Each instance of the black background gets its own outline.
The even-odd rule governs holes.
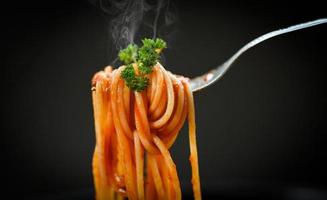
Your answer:
[[[204,197],[251,199],[322,199],[327,198],[327,160],[326,115],[327,96],[326,91],[326,67],[327,25],[322,25],[269,40],[244,54],[218,83],[201,92],[195,94],[197,129],[201,180]],[[10,194],[12,198],[31,199],[92,199],[91,157],[94,146],[94,132],[90,92],[90,80],[93,74],[111,62],[116,52],[112,51],[106,19],[97,8],[86,1],[69,2],[65,1],[16,1],[2,6],[3,34],[2,38],[3,56],[1,63],[2,101],[4,120],[1,133],[2,163],[1,176],[4,192]],[[214,3],[207,1],[177,1],[179,22],[178,32],[169,43],[169,47],[165,53],[165,67],[175,73],[191,77],[201,74],[221,63],[247,42],[261,34],[297,23],[327,16],[326,7],[316,2],[297,3],[277,2],[245,2],[221,1]],[[172,149],[174,159],[177,165],[185,197],[191,197],[190,175],[187,127],[185,127]]]

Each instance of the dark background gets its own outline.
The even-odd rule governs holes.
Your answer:
[[[322,25],[269,40],[247,52],[217,84],[195,95],[198,143],[201,179],[204,199],[211,197],[223,199],[327,199],[327,166],[326,109],[327,103],[325,70],[326,66],[327,25]],[[94,144],[94,133],[90,89],[90,80],[93,74],[111,62],[113,57],[106,19],[97,8],[86,1],[69,2],[65,1],[15,1],[2,6],[3,34],[1,67],[2,101],[4,120],[1,133],[2,161],[1,181],[5,184],[2,195],[10,194],[12,198],[29,199],[93,199],[91,159]],[[179,22],[178,31],[165,53],[165,67],[175,73],[191,77],[201,74],[221,63],[247,42],[263,33],[298,23],[325,17],[327,13],[324,6],[316,2],[297,3],[252,1],[240,3],[223,1],[218,3],[182,1],[177,1]],[[185,126],[172,150],[174,159],[177,165],[185,197],[191,197],[188,137]]]

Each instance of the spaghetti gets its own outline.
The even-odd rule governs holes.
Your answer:
[[[174,75],[164,69],[158,62],[153,68],[153,72],[148,75],[149,85],[143,92],[131,91],[125,84],[120,75],[125,66],[120,67],[114,70],[110,66],[95,74],[92,80],[92,94],[95,124],[96,144],[93,159],[93,172],[96,195],[96,200],[123,199],[127,198],[132,200],[155,199],[181,199],[182,195],[177,170],[169,151],[188,116],[189,125],[190,161],[192,169],[192,185],[195,200],[201,200],[201,194],[196,141],[194,105],[193,96],[186,78]],[[133,68],[138,74],[138,67],[134,63]]]

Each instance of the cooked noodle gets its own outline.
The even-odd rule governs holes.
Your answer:
[[[106,67],[104,71],[96,73],[92,80],[92,92],[96,138],[96,145],[93,157],[93,172],[96,195],[96,199],[100,200],[128,198],[132,200],[155,199],[181,199],[182,195],[177,170],[169,151],[188,116],[189,125],[190,161],[192,170],[192,184],[195,200],[201,200],[201,194],[195,128],[195,120],[193,96],[186,78],[174,75],[167,71],[158,63],[148,77],[150,81],[148,88],[142,92],[131,91],[126,85],[120,75],[125,66],[114,70],[110,67]],[[137,65],[133,67],[137,71]]]

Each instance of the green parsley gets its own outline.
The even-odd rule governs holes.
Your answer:
[[[128,64],[132,63],[136,61],[137,53],[138,48],[137,45],[133,44],[129,44],[126,48],[120,51],[118,57],[119,55],[119,59],[126,64]]]
[[[154,40],[152,39],[148,39],[146,38],[142,40],[143,46],[146,46],[151,47],[155,49],[162,49],[166,48],[166,41],[165,43],[162,39],[158,38]]]
[[[149,82],[148,78],[141,76],[136,76],[134,69],[131,63],[125,67],[125,68],[121,73],[122,78],[125,80],[127,86],[133,90],[138,91],[138,92],[142,91],[147,87]]]
[[[131,89],[140,92],[144,90],[149,84],[149,79],[145,75],[152,73],[152,69],[160,59],[160,54],[165,47],[166,49],[166,42],[159,38],[153,39],[148,39],[146,38],[142,40],[142,47],[138,48],[137,45],[133,44],[128,45],[127,47],[119,52],[119,59],[126,64],[125,69],[121,72],[121,76],[124,80],[127,86]],[[138,65],[139,75],[136,75],[135,71],[131,63],[135,63]]]
[[[139,49],[138,54],[138,63],[141,67],[142,66],[140,70],[142,73],[147,71],[151,73],[152,71],[152,69],[151,69],[157,62],[159,58],[159,56],[158,54],[153,47],[144,45]],[[149,69],[147,70],[143,70],[147,68]]]
[[[152,72],[152,68],[150,67],[148,67],[141,62],[138,64],[138,69],[140,73],[144,75],[145,74],[150,74]],[[156,64],[155,62],[154,66]]]
[[[135,72],[133,67],[132,64],[130,64],[125,67],[125,68],[121,73],[121,77],[126,81],[128,81],[134,79],[135,75]]]

